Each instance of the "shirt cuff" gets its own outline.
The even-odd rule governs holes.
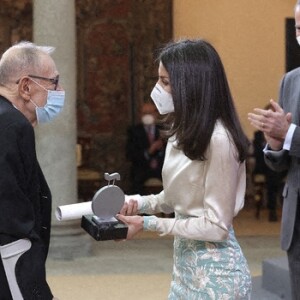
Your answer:
[[[296,128],[296,125],[294,124],[290,124],[289,128],[284,141],[283,149],[288,150],[290,150],[291,146],[291,144],[294,132]]]
[[[157,225],[157,217],[155,216],[143,216],[144,221],[143,226],[144,231],[156,231]]]

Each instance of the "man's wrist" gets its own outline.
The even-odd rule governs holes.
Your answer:
[[[272,145],[272,143],[268,142],[263,150],[263,152],[265,152],[269,150],[272,151],[278,151],[282,150],[282,145],[280,146]]]

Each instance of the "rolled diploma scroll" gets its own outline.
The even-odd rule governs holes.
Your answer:
[[[90,201],[88,202],[79,203],[73,204],[60,206],[56,209],[55,213],[57,220],[62,221],[70,220],[79,219],[84,215],[86,215],[93,214],[92,207],[92,202]]]
[[[90,202],[76,203],[77,204],[64,205],[57,207],[55,213],[57,220],[62,221],[70,220],[79,219],[84,215],[94,214],[92,210],[92,201],[88,201]],[[128,203],[130,199],[137,200],[138,202],[138,208],[142,207],[141,206],[141,196],[139,195],[131,195],[129,196],[125,195],[125,202],[127,202]]]

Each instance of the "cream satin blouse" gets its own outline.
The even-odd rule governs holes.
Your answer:
[[[178,217],[170,218],[144,217],[144,229],[157,231],[163,235],[169,234],[197,240],[210,241],[221,241],[227,239],[229,230],[232,225],[233,219],[244,205],[244,199],[246,180],[245,162],[241,164],[238,160],[238,154],[234,145],[230,140],[229,135],[221,123],[217,122],[212,136],[209,148],[206,155],[207,160],[203,161],[199,161],[191,160],[184,155],[182,151],[176,149],[176,140],[170,139],[167,146],[165,160],[162,173],[163,177],[163,186],[164,190],[159,194],[139,197],[139,213],[153,213],[162,212],[169,213],[174,211]]]

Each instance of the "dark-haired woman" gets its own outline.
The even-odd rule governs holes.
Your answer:
[[[169,126],[166,132],[168,142],[162,174],[163,180],[163,190],[160,194],[144,196],[129,196],[130,201],[126,203],[118,217],[129,225],[128,240],[141,230],[157,231],[160,235],[174,235],[174,267],[169,299],[229,299],[250,299],[251,287],[251,278],[246,260],[235,237],[233,227],[233,219],[243,207],[246,179],[245,162],[249,143],[241,127],[234,105],[222,63],[216,50],[205,40],[183,40],[167,45],[161,52],[159,58],[158,81],[151,94],[153,100],[161,114],[168,114],[166,122]],[[175,218],[159,218],[155,216],[127,216],[133,213],[154,214],[160,212],[169,213],[175,211]]]

